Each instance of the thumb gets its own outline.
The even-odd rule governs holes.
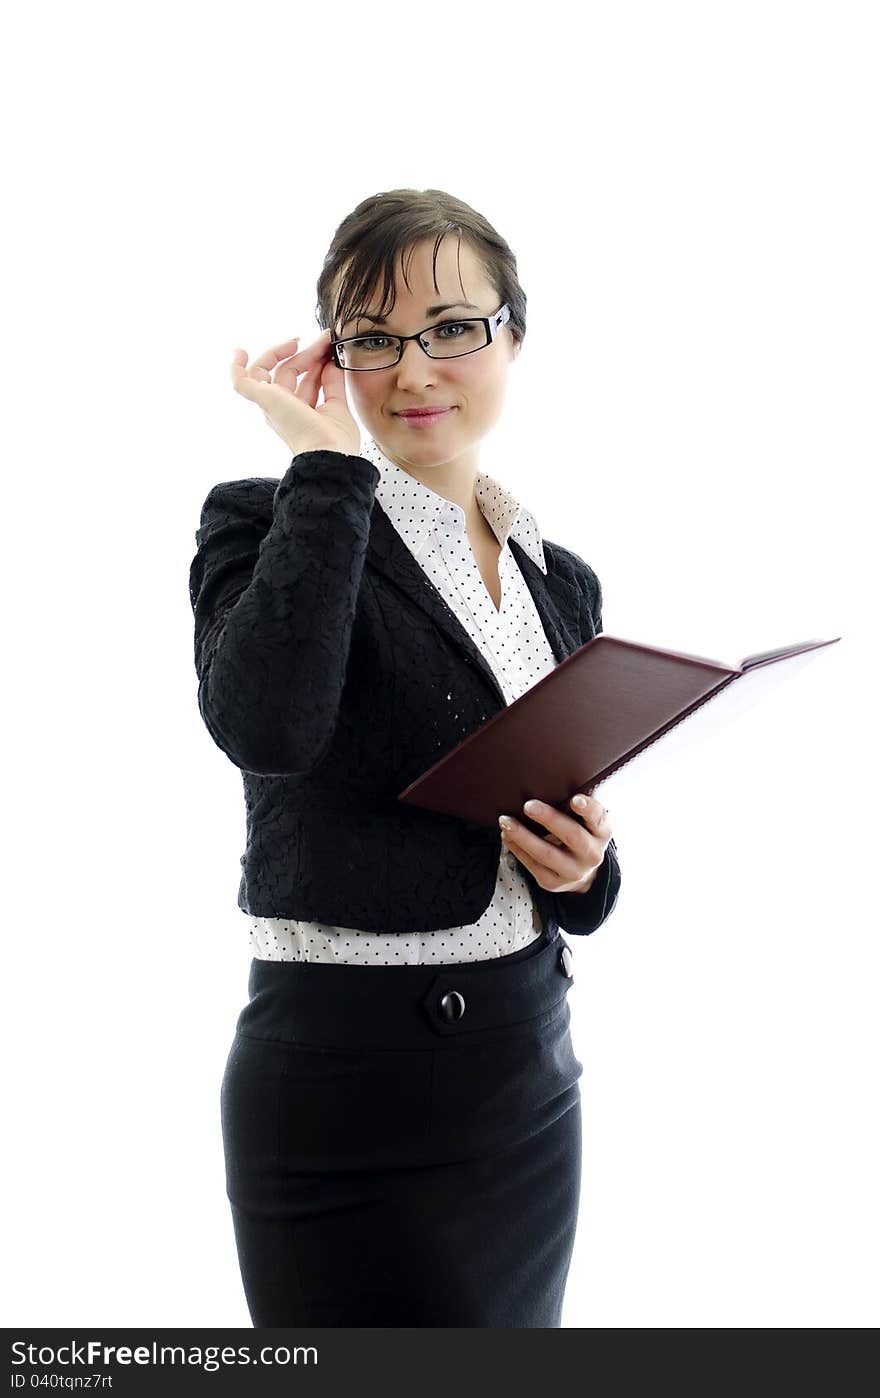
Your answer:
[[[328,360],[323,367],[318,385],[323,391],[324,401],[318,412],[330,419],[343,429],[358,429],[348,403],[345,382],[345,372],[332,362]]]
[[[347,412],[348,408],[345,386],[345,373],[334,361],[332,357],[327,359],[323,367],[320,380],[320,386],[323,391],[325,403],[329,406],[342,406]]]

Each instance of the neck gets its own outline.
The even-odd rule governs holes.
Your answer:
[[[423,466],[407,461],[399,460],[381,448],[385,456],[412,477],[431,490],[463,508],[468,535],[476,536],[487,531],[492,534],[491,528],[483,515],[475,496],[475,483],[478,468],[475,461],[466,463],[461,458],[431,466]]]

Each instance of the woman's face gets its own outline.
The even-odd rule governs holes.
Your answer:
[[[508,369],[519,350],[507,324],[502,326],[494,341],[475,353],[447,359],[430,358],[416,341],[407,342],[400,363],[386,369],[346,373],[345,380],[351,403],[368,434],[373,437],[388,458],[405,469],[421,470],[453,464],[468,471],[476,471],[479,442],[499,420],[506,390]],[[369,333],[409,335],[445,321],[495,314],[502,300],[482,272],[476,255],[466,241],[458,242],[446,237],[438,250],[436,273],[439,292],[435,289],[432,273],[433,238],[417,244],[408,273],[410,289],[405,284],[398,264],[395,277],[395,301],[385,324],[378,326],[362,316],[333,329],[340,338]],[[399,413],[404,408],[430,406],[453,408],[431,425],[411,427]],[[431,316],[426,308],[442,304],[452,308]],[[364,310],[379,311],[379,291]]]

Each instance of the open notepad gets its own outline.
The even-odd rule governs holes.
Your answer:
[[[631,641],[602,633],[586,642],[518,698],[480,726],[397,796],[401,802],[494,827],[500,813],[513,811],[535,833],[544,834],[547,829],[522,813],[522,803],[539,791],[542,800],[563,810],[575,792],[589,792],[712,699],[714,713],[722,723],[756,702],[763,690],[840,639],[812,640],[751,655],[735,665]]]

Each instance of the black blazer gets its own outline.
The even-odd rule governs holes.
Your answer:
[[[500,830],[401,804],[397,793],[507,702],[489,665],[374,498],[380,469],[366,458],[319,449],[298,454],[283,477],[242,479],[214,485],[204,502],[189,575],[200,713],[214,741],[243,773],[247,838],[237,902],[244,912],[392,933],[427,932],[475,922],[493,897],[501,851]],[[515,540],[509,540],[558,661],[601,631],[601,586],[593,570],[579,556],[545,540],[546,577]],[[618,897],[620,871],[613,837],[592,887],[586,894],[551,894],[521,865],[543,919],[573,934],[590,934],[608,917]]]

